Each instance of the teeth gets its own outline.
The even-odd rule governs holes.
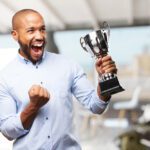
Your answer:
[[[34,46],[41,47],[43,44],[44,43],[38,43],[36,44],[32,45]]]

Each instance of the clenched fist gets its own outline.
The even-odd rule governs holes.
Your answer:
[[[111,56],[107,55],[108,56],[105,56],[101,58],[99,58],[96,62],[95,67],[96,65],[96,69],[98,73],[99,75],[100,73],[100,75],[104,73],[115,73],[116,74],[117,73],[117,69],[115,63],[112,59]]]
[[[39,85],[33,85],[30,89],[28,93],[29,94],[30,102],[35,106],[38,108],[40,108],[48,102],[50,98],[50,95],[48,91],[46,91],[48,90],[44,88]]]

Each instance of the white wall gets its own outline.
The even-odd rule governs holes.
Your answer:
[[[4,68],[16,55],[17,53],[17,49],[13,48],[2,48],[4,49],[0,49],[0,70]]]

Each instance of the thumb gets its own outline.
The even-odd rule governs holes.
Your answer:
[[[102,64],[102,58],[98,58],[96,61],[95,65],[97,66],[95,67],[100,67]]]

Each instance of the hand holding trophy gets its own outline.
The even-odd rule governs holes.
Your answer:
[[[108,39],[110,35],[110,30],[109,26],[107,22],[104,22],[102,28],[99,30],[94,31],[90,33],[85,36],[80,38],[80,43],[83,49],[89,53],[91,54],[91,56],[96,58],[97,60],[99,57],[103,57],[107,55],[108,53]],[[101,90],[101,94],[102,96],[115,94],[116,93],[124,91],[124,90],[120,85],[117,77],[116,74],[112,73],[106,73],[99,75],[99,79],[100,79],[99,83]]]

